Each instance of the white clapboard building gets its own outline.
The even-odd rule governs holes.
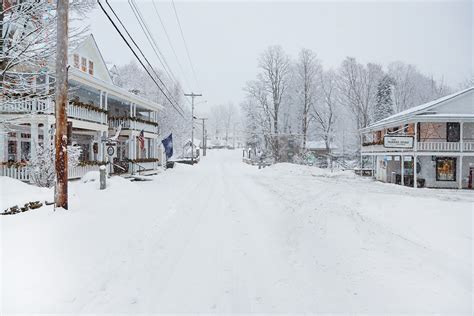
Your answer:
[[[474,86],[428,103],[417,106],[379,121],[361,130],[362,143],[361,148],[361,156],[370,156],[373,161],[375,178],[380,181],[389,182],[415,187],[448,188],[473,188],[474,158]]]
[[[95,170],[106,161],[110,162],[108,168],[109,172],[131,172],[156,169],[161,156],[158,135],[159,128],[158,123],[161,106],[115,85],[93,36],[89,35],[69,56],[69,69],[68,73],[69,93],[67,110],[68,122],[72,123],[72,144],[81,147],[80,165],[68,170],[70,179],[79,178],[87,172]],[[54,111],[54,93],[47,97],[35,96],[36,87],[54,89],[53,85],[43,83],[55,80],[43,74],[38,74],[31,80],[31,92],[16,99],[0,102],[0,120],[7,123],[0,125],[0,175],[13,177],[25,181],[29,181],[28,168],[28,160],[37,156],[39,146],[53,146],[53,137],[55,120]],[[104,140],[117,134],[116,142],[108,146]]]

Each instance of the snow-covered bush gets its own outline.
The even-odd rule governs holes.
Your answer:
[[[55,182],[55,152],[54,148],[50,147],[42,146],[37,146],[37,154],[35,159],[31,157],[28,163],[30,175],[31,182],[41,187],[52,187]],[[78,165],[82,149],[78,146],[68,146],[67,150],[68,154],[68,168],[72,168]]]

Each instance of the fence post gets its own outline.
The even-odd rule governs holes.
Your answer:
[[[100,190],[104,190],[106,187],[106,169],[105,165],[101,165],[99,168],[100,176]]]

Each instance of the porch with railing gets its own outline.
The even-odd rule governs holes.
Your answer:
[[[55,104],[49,96],[48,98],[26,98],[18,100],[5,101],[0,103],[0,113],[7,114],[54,114]],[[95,109],[89,106],[90,107],[79,106],[69,102],[67,109],[68,117],[81,120],[102,124],[107,124],[107,114],[99,108]]]
[[[449,142],[433,141],[425,142],[427,141],[416,142],[416,151],[425,152],[461,152],[461,148],[463,152],[474,152],[474,140],[464,140],[461,142]],[[397,148],[385,148],[384,145],[377,144],[371,145],[365,145],[361,147],[361,152],[365,153],[388,152],[397,152],[401,150]],[[408,151],[412,149],[402,149],[405,151]]]
[[[132,118],[125,118],[109,117],[109,128],[117,129],[120,125],[123,129],[127,129],[147,132],[157,134],[158,132],[158,127],[156,123],[152,122],[147,122],[143,120],[137,121],[136,119]]]
[[[0,103],[0,113],[7,114],[18,114],[16,113],[33,114],[35,113],[40,114],[50,114],[54,113],[54,102],[52,102],[51,98],[23,98],[16,100],[5,100]]]
[[[469,152],[474,151],[474,141],[464,141],[460,142],[417,142],[417,150],[420,151],[446,152],[460,152],[462,148],[462,152]]]
[[[83,107],[75,105],[70,103],[67,110],[68,116],[69,117],[82,120],[87,121],[93,122],[101,124],[107,124],[107,114],[103,112],[96,111],[96,110]]]

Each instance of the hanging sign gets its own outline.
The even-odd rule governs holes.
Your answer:
[[[411,136],[385,136],[384,139],[384,147],[387,148],[400,148],[409,149],[413,148],[414,140],[415,139]]]
[[[108,146],[107,151],[107,152],[109,156],[113,156],[115,151],[114,147],[112,146]]]

